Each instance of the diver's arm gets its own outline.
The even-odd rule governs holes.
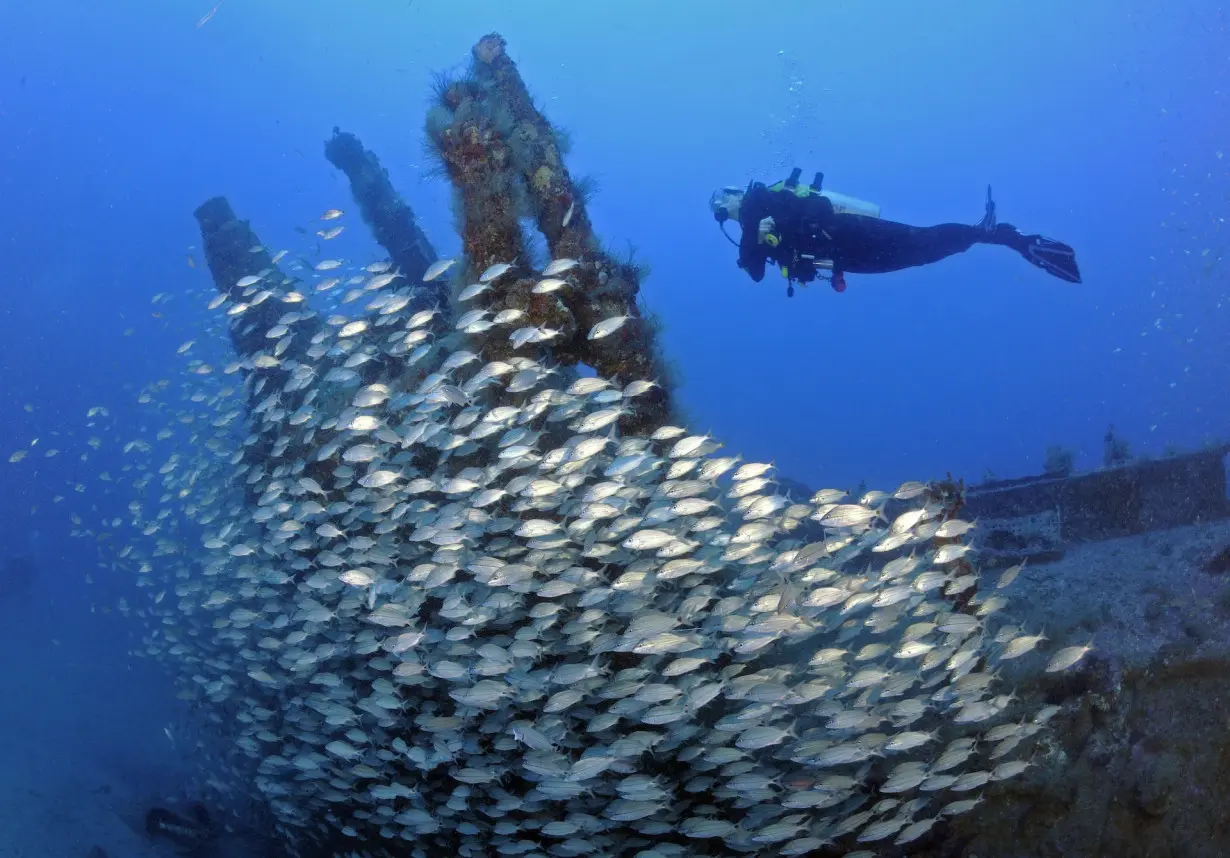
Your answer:
[[[740,227],[741,231],[738,264],[756,283],[763,279],[769,251],[769,247],[760,240],[759,229],[760,221],[764,218],[770,216],[770,195],[762,183],[752,183],[744,198],[740,213]]]
[[[741,238],[739,251],[738,266],[746,272],[754,282],[760,282],[764,277],[767,258],[765,246],[757,242],[757,232],[753,230],[744,230]]]

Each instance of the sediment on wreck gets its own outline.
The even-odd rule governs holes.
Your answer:
[[[408,281],[416,286],[413,306],[417,309],[436,306],[447,312],[446,280],[423,283],[423,277],[430,265],[439,259],[437,253],[418,224],[413,209],[394,188],[387,171],[373,152],[365,148],[357,136],[334,127],[332,136],[325,144],[325,157],[348,177],[353,197],[359,208],[361,218],[371,231],[374,238],[385,250],[396,267]]]

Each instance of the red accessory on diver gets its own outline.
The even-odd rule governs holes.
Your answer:
[[[843,273],[834,272],[830,280],[833,290],[839,293],[846,291],[846,281]]]

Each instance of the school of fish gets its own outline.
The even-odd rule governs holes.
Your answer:
[[[1021,774],[1029,744],[1056,709],[1024,712],[997,678],[998,663],[1028,655],[1043,639],[997,621],[1004,597],[978,595],[959,611],[954,598],[970,589],[968,523],[948,517],[923,482],[852,498],[838,489],[796,499],[779,492],[769,466],[726,454],[714,438],[667,425],[642,438],[620,434],[618,418],[654,381],[589,378],[544,361],[545,331],[477,316],[449,330],[432,329],[433,310],[410,312],[410,289],[379,297],[363,318],[331,317],[306,340],[313,314],[292,280],[264,272],[244,285],[246,301],[210,301],[217,323],[248,333],[244,304],[281,300],[286,309],[260,354],[236,357],[220,372],[187,343],[183,391],[167,384],[141,395],[157,437],[129,443],[133,536],[119,553],[148,591],[146,652],[167,663],[205,707],[228,714],[240,767],[289,838],[303,840],[340,832],[367,854],[568,856],[803,855],[833,843],[862,856],[922,839],[937,822],[977,806],[984,786]],[[466,329],[482,319],[482,337],[501,324],[521,357],[484,362]],[[494,265],[462,293],[468,301],[509,271]],[[538,276],[558,279],[583,260],[555,260]],[[1068,669],[1087,648],[1057,653],[1049,669]],[[607,336],[624,321],[617,316],[588,335]]]

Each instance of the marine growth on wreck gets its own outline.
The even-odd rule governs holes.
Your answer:
[[[1029,654],[1043,638],[996,623],[1002,595],[977,593],[958,484],[914,482],[854,497],[833,488],[803,499],[782,493],[770,465],[743,461],[714,439],[677,424],[654,330],[637,304],[638,272],[603,253],[547,119],[535,108],[499,35],[478,42],[468,76],[442,83],[426,131],[454,188],[464,257],[453,265],[418,244],[414,271],[382,237],[395,264],[343,270],[368,297],[362,317],[322,316],[310,308],[329,268],[292,278],[221,197],[196,211],[218,297],[211,302],[235,352],[223,371],[191,361],[182,402],[150,396],[163,436],[135,448],[133,525],[147,536],[125,551],[151,595],[147,651],[165,661],[233,733],[235,781],[268,810],[288,844],[389,855],[523,855],[870,854],[924,841],[950,817],[975,809],[986,786],[1018,775],[1053,708],[1024,712],[996,678],[997,663]],[[533,260],[519,222],[530,217],[543,235],[551,259]],[[449,283],[450,306],[423,299]]]

